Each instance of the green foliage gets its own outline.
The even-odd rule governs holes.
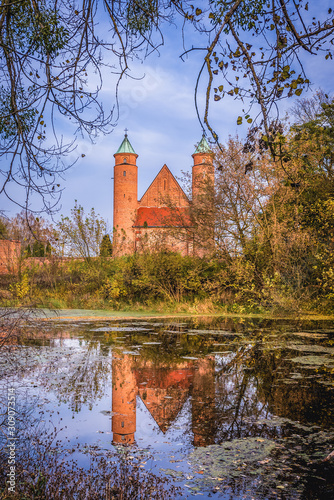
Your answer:
[[[19,0],[14,2],[3,2],[0,6],[0,16],[7,21],[2,23],[0,39],[5,60],[9,61],[14,53],[19,54],[28,53],[32,56],[49,61],[57,55],[59,50],[64,47],[68,39],[68,31],[60,20],[58,10],[48,7],[48,1],[32,2],[28,0]],[[11,86],[0,86],[0,133],[3,139],[10,139],[16,136],[27,136],[36,125],[38,112],[36,106],[29,104],[35,99],[35,104],[38,100],[37,86],[32,82],[33,71],[32,66],[25,68],[29,76],[29,80],[26,73],[24,79],[14,81],[13,68],[10,68],[7,77],[12,82]],[[38,70],[35,74],[39,77]]]
[[[110,238],[111,237],[107,234],[103,236],[100,247],[100,251],[99,253],[100,257],[108,257],[112,256],[113,247],[111,242]]]
[[[129,29],[132,34],[137,34],[144,35],[152,29],[153,25],[157,22],[159,13],[158,10],[158,0],[129,0],[127,3],[126,13],[127,23]]]
[[[314,119],[300,125],[292,127],[294,134],[294,145],[297,153],[304,148],[303,161],[303,167],[305,171],[312,171],[316,174],[321,174],[331,177],[333,173],[334,161],[334,100],[328,103],[322,103],[322,112],[318,113]]]
[[[38,55],[43,58],[47,56],[55,56],[59,50],[63,48],[68,39],[69,31],[60,20],[58,9],[51,9],[52,3],[47,0],[41,0],[37,3],[26,0],[19,0],[11,3],[2,4],[0,7],[0,15],[6,15],[10,21],[6,25],[5,39],[9,45],[14,44],[22,51],[28,50],[32,53]]]
[[[256,27],[256,21],[265,14],[265,7],[267,2],[264,0],[247,0],[242,2],[242,8],[237,10],[235,15],[233,18],[233,24],[238,27],[244,30],[249,31]],[[226,0],[210,0],[210,5],[212,10],[209,16],[213,24],[221,24],[225,16],[231,10],[231,2]],[[225,33],[229,33],[229,29],[225,28]]]
[[[25,257],[29,258],[30,257],[32,256],[32,253],[30,244],[28,244],[24,252]]]
[[[0,134],[5,140],[15,136],[18,132],[18,126],[23,133],[29,132],[32,128],[34,126],[37,112],[34,108],[27,109],[27,100],[24,89],[21,87],[16,89],[15,102],[13,99],[8,89],[1,85],[0,92]]]
[[[50,242],[48,241],[45,248],[45,256],[51,256],[52,252],[52,248]]]
[[[35,240],[33,244],[32,255],[34,257],[44,257],[45,255],[45,250],[44,245],[41,241]]]
[[[260,295],[251,284],[252,279],[250,270],[248,280],[240,265],[238,272],[233,265],[220,260],[207,260],[194,257],[183,257],[179,254],[168,252],[149,253],[105,260],[98,257],[89,261],[72,259],[67,261],[59,261],[45,262],[43,266],[29,267],[20,283],[14,285],[12,291],[17,298],[33,291],[34,298],[43,305],[79,308],[107,308],[136,307],[140,304],[145,307],[151,307],[162,302],[168,309],[178,304],[193,308],[193,311],[212,312],[217,307],[224,307],[237,301],[244,302],[249,310],[255,307],[256,300]]]
[[[0,239],[6,239],[8,233],[6,224],[5,223],[2,219],[1,217],[0,219]]]

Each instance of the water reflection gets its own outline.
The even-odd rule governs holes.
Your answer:
[[[194,361],[167,363],[148,360],[118,352],[113,358],[112,369],[112,430],[114,443],[131,444],[135,442],[136,422],[136,397],[139,397],[161,431],[165,433],[176,419],[186,401],[191,397],[191,417],[193,437],[193,444],[198,447],[213,443],[216,425],[215,366],[215,358],[212,356]]]
[[[329,471],[333,469],[331,462],[323,464],[322,460],[334,449],[334,387],[333,383],[334,361],[333,332],[297,326],[277,325],[237,323],[229,320],[211,324],[149,322],[81,324],[63,327],[61,338],[46,336],[15,351],[25,360],[16,371],[9,373],[9,365],[3,365],[12,378],[40,384],[38,391],[44,396],[53,394],[57,404],[66,405],[75,415],[73,423],[64,406],[59,412],[69,429],[75,428],[76,436],[82,443],[98,441],[100,449],[120,448],[134,454],[140,447],[150,449],[156,460],[149,466],[159,473],[163,470],[204,491],[208,488],[223,492],[223,487],[231,487],[235,498],[242,497],[247,489],[258,498],[270,498],[278,492],[277,488],[293,488],[295,493],[286,498],[307,498],[305,491],[325,491],[316,481],[322,481],[331,495],[334,491]],[[210,456],[210,464],[204,461]]]
[[[298,368],[282,355],[277,356],[277,352],[265,351],[257,343],[253,346],[234,347],[234,352],[223,355],[216,354],[195,360],[166,362],[156,357],[152,360],[143,357],[124,354],[120,351],[113,355],[112,370],[112,423],[113,439],[115,443],[134,443],[136,428],[136,396],[140,399],[161,431],[165,433],[176,419],[186,401],[190,399],[190,416],[193,446],[205,446],[233,439],[260,436],[273,438],[291,432],[290,426],[275,425],[278,417],[310,426],[314,424],[330,428],[333,424],[333,414],[334,402],[332,386],[323,385],[318,382],[321,375],[309,371],[302,375],[303,369]]]
[[[133,361],[130,356],[119,354],[113,357],[112,370],[112,422],[113,442],[116,444],[120,443],[125,444],[130,444],[134,443],[134,434],[136,430],[136,400],[137,388],[136,379],[133,367]]]

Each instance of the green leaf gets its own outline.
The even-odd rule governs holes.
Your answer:
[[[295,95],[300,96],[302,92],[303,89],[298,89],[295,91]]]
[[[237,125],[241,125],[242,123],[242,118],[240,115],[237,120]]]
[[[222,92],[224,87],[225,86],[221,85],[218,87],[219,92]]]

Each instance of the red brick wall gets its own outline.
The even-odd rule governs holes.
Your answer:
[[[14,272],[15,274],[18,270],[18,267],[21,250],[21,242],[16,240],[0,240],[0,273],[5,274]]]
[[[211,153],[196,153],[192,155],[194,160],[194,164],[192,170],[192,196],[194,201],[200,193],[207,180],[210,179],[210,182],[214,183],[214,171],[212,155]]]
[[[167,228],[136,228],[136,251],[138,252],[167,250],[180,253],[184,256],[193,254],[193,250],[192,241],[189,240],[186,229],[176,229],[177,236],[173,234],[173,229]]]
[[[138,204],[139,207],[157,207],[166,206],[167,199],[174,205],[181,207],[187,207],[189,204],[188,200],[183,191],[166,165],[164,165],[141,199]]]

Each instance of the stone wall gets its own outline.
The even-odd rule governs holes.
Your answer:
[[[21,242],[16,240],[0,240],[0,274],[18,273],[19,262],[21,251]]]

